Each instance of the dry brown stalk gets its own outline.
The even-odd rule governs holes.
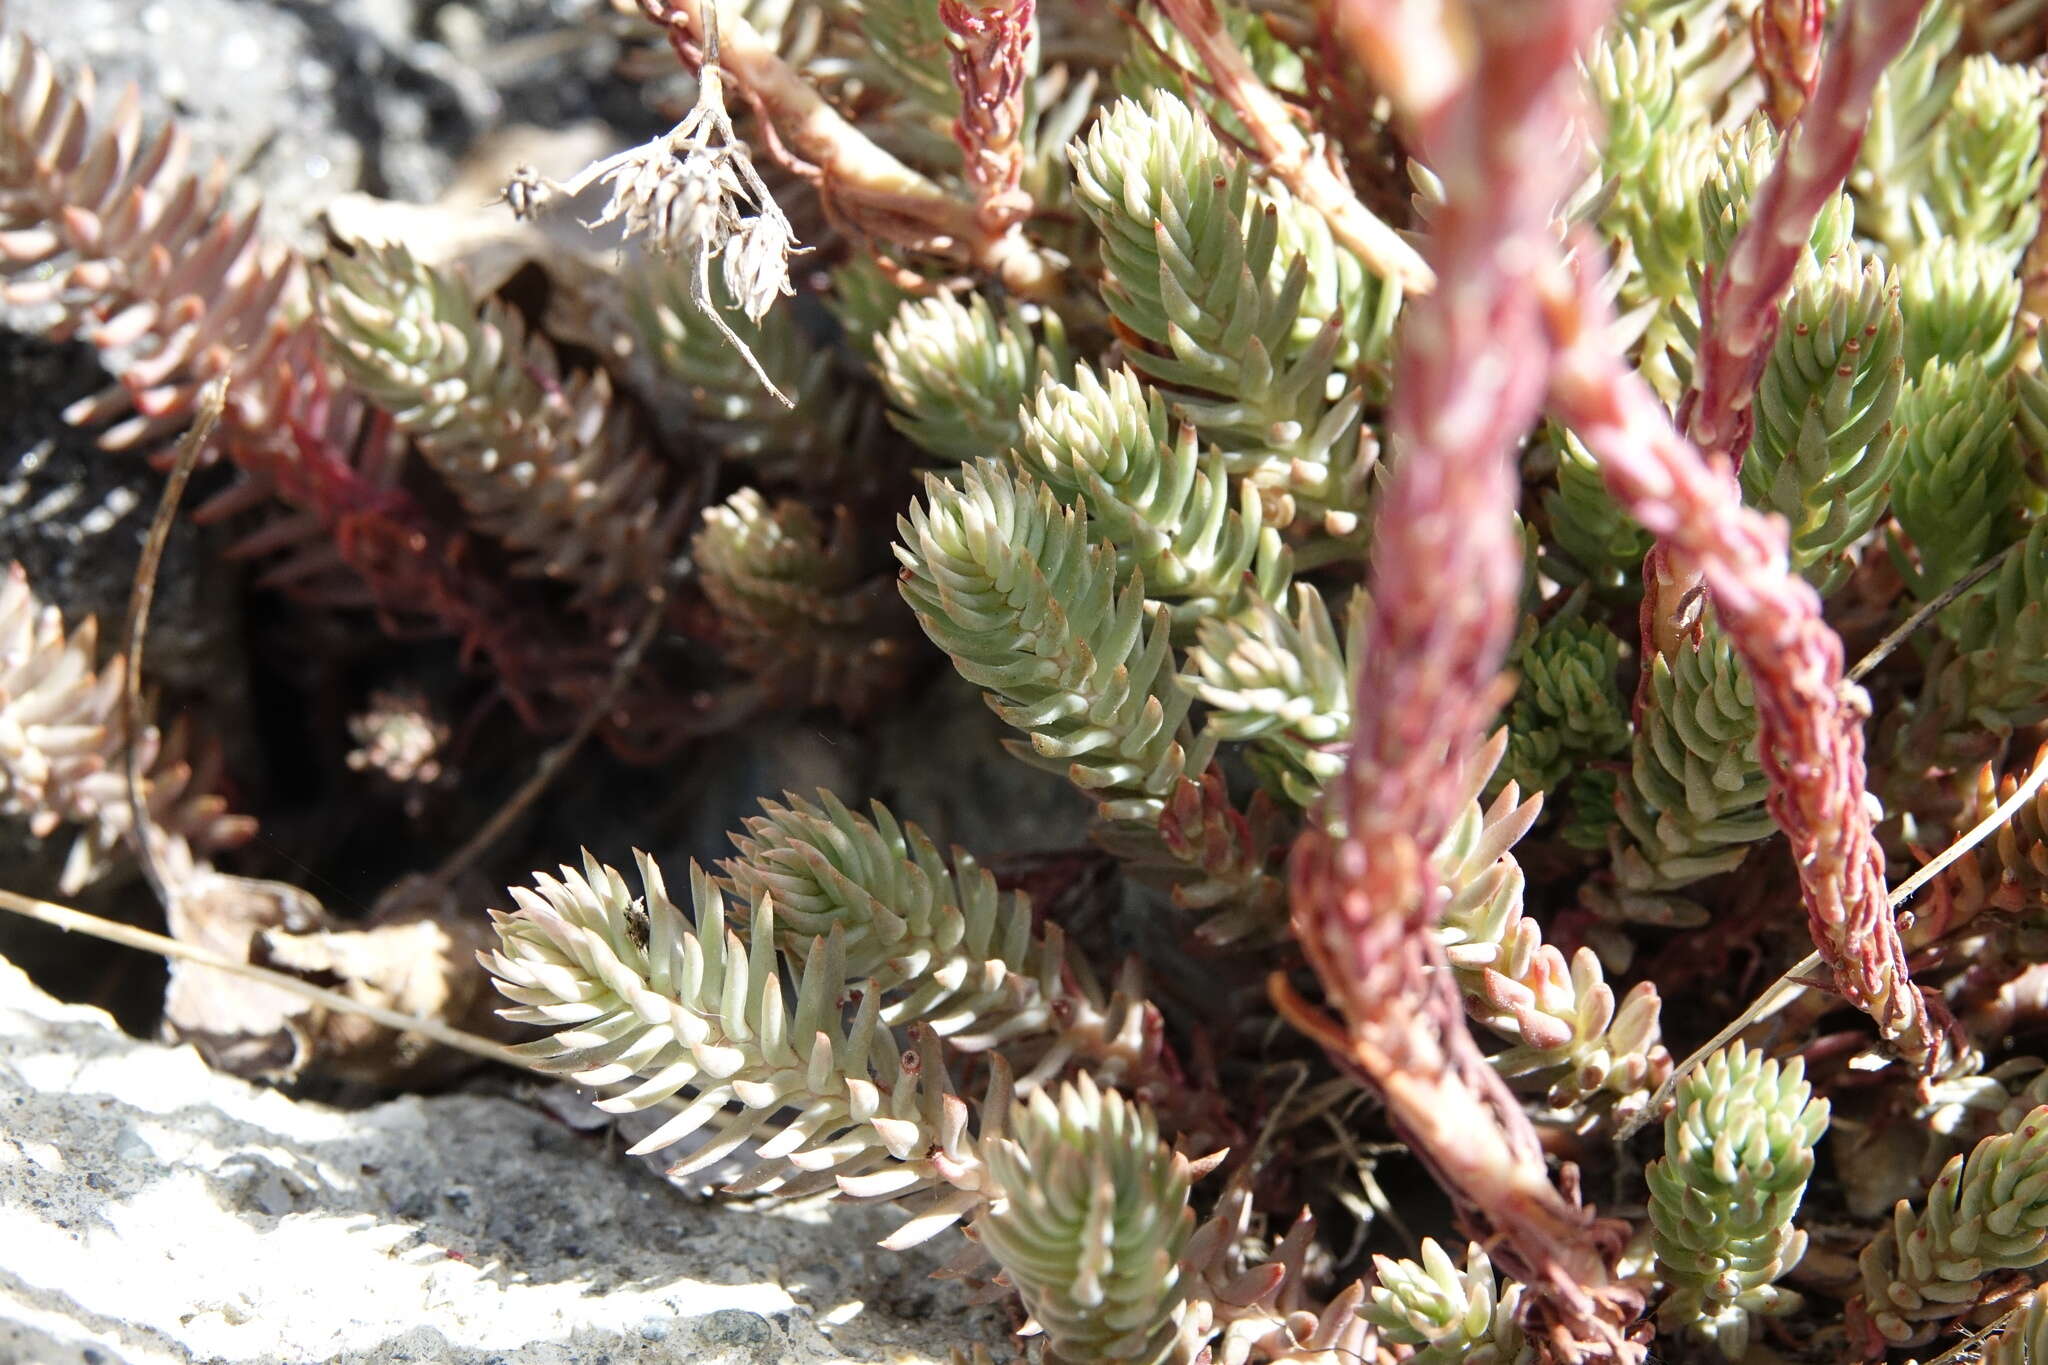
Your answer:
[[[1425,294],[1436,286],[1435,272],[1412,245],[1360,201],[1336,159],[1334,150],[1318,131],[1303,132],[1300,116],[1262,81],[1226,30],[1212,0],[1160,0],[1165,13],[1196,52],[1205,78],[1243,123],[1268,171],[1327,219],[1333,235],[1376,272],[1411,294]]]

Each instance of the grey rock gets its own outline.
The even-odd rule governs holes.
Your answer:
[[[868,790],[902,819],[918,822],[942,847],[956,843],[978,857],[1084,847],[1089,844],[1093,803],[1060,776],[1035,767],[1005,750],[1005,742],[1023,737],[992,712],[980,690],[965,682],[948,665],[913,704],[893,709],[881,719]]]
[[[65,424],[60,414],[68,403],[96,392],[109,382],[84,344],[58,345],[0,330],[0,563],[20,561],[40,599],[58,606],[73,629],[89,615],[99,620],[103,650],[117,644],[139,555],[164,485],[141,451],[100,451],[92,433]],[[174,526],[161,570],[146,645],[147,672],[155,682],[178,691],[205,693],[232,707],[242,695],[235,576],[188,518]]]
[[[193,140],[196,166],[220,157],[263,199],[271,229],[303,248],[318,246],[320,212],[335,196],[354,190],[422,202],[437,197],[476,138],[510,120],[556,128],[597,116],[618,125],[626,137],[649,137],[663,126],[632,86],[613,75],[620,47],[599,0],[523,0],[472,7],[425,0],[141,0],[9,0],[6,24],[43,44],[62,65],[89,64],[98,76],[102,102],[130,81],[141,88],[145,117],[153,126],[174,117]]]
[[[122,1036],[98,1010],[55,1003],[0,959],[0,1365],[185,1362],[435,1362],[439,1365],[600,1365],[774,1365],[850,1361],[912,1365],[943,1360],[950,1346],[978,1341],[1015,1360],[1002,1312],[968,1307],[952,1287],[925,1279],[941,1252],[892,1255],[873,1245],[896,1221],[888,1210],[808,1203],[741,1209],[688,1199],[606,1145],[507,1099],[472,1095],[408,1098],[351,1113],[297,1101],[208,1070],[195,1055]]]
[[[271,226],[304,243],[325,200],[364,181],[366,128],[350,102],[368,98],[360,78],[350,78],[331,48],[322,49],[307,21],[279,7],[231,0],[9,0],[7,26],[38,41],[68,70],[88,63],[98,77],[103,109],[115,90],[131,81],[141,88],[144,117],[153,127],[174,116],[193,141],[193,166],[202,168],[217,156],[263,193]]]

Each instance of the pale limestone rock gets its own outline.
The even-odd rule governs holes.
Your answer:
[[[917,1365],[944,1360],[948,1346],[987,1342],[1005,1359],[1012,1343],[1001,1311],[966,1307],[953,1286],[927,1278],[938,1254],[898,1256],[873,1245],[893,1225],[890,1211],[809,1203],[781,1209],[724,1207],[693,1200],[611,1149],[604,1134],[584,1134],[508,1099],[471,1095],[410,1097],[354,1113],[298,1101],[209,1070],[192,1051],[139,1042],[117,1031],[101,1011],[56,1003],[0,959],[0,1365],[153,1365],[157,1362],[447,1362],[451,1365],[817,1365],[838,1361]]]

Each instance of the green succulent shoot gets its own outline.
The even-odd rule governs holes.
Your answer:
[[[1357,426],[1364,397],[1355,388],[1332,399],[1332,379],[1347,344],[1347,323],[1374,310],[1345,307],[1347,289],[1326,270],[1312,281],[1311,266],[1341,267],[1340,256],[1318,251],[1289,256],[1283,245],[1327,239],[1328,227],[1303,220],[1283,230],[1283,216],[1317,216],[1293,200],[1253,192],[1250,163],[1227,152],[1205,119],[1178,98],[1157,91],[1145,103],[1122,99],[1103,113],[1087,136],[1070,149],[1077,199],[1103,240],[1104,297],[1134,367],[1155,384],[1191,392],[1179,405],[1204,438],[1223,452],[1227,469],[1285,505],[1287,522],[1298,512],[1330,535],[1356,532],[1368,466],[1360,465]],[[1320,296],[1335,310],[1319,318],[1307,306]]]
[[[1894,555],[1914,594],[1926,601],[1963,576],[2009,540],[2025,473],[2017,423],[2018,396],[2014,385],[1995,378],[1981,356],[1970,355],[1954,362],[1931,361],[1908,385],[1895,412],[1895,422],[1905,430],[1905,443],[1893,495],[1893,511],[1912,551],[1894,541]]]
[[[1717,1052],[1678,1085],[1674,1109],[1665,1123],[1665,1154],[1646,1169],[1657,1268],[1671,1289],[1659,1312],[1660,1325],[1713,1343],[1732,1361],[1746,1354],[1755,1318],[1782,1315],[1798,1307],[1800,1297],[1775,1283],[1804,1256],[1807,1236],[1792,1225],[1814,1166],[1814,1147],[1828,1126],[1829,1105],[1813,1098],[1799,1058],[1782,1064],[1738,1043]]]
[[[1764,806],[1767,784],[1757,752],[1757,720],[1752,685],[1726,636],[1709,621],[1699,646],[1682,645],[1671,658],[1660,654],[1651,660],[1650,697],[1633,744],[1629,773],[1622,779],[1615,868],[1623,887],[1639,892],[1667,892],[1734,868],[1753,845],[1776,829]]]
[[[1433,1238],[1421,1242],[1419,1262],[1374,1256],[1377,1281],[1361,1311],[1393,1344],[1416,1348],[1408,1358],[1415,1365],[1521,1365],[1536,1358],[1515,1318],[1523,1287],[1512,1282],[1499,1284],[1487,1254],[1475,1243],[1468,1246],[1462,1268]]]
[[[1239,620],[1213,619],[1203,621],[1196,647],[1189,652],[1189,684],[1209,709],[1204,735],[1220,742],[1246,743],[1248,759],[1271,786],[1303,809],[1315,806],[1325,785],[1341,773],[1352,720],[1351,687],[1366,608],[1362,594],[1353,597],[1343,637],[1318,591],[1305,581],[1291,586],[1292,614],[1261,600]]]
[[[1042,1090],[1013,1108],[1006,1136],[988,1144],[984,1157],[1002,1195],[974,1225],[979,1240],[999,1261],[1060,1360],[1111,1365],[1157,1365],[1171,1356],[1181,1335],[1178,1319],[1185,1294],[1179,1263],[1196,1221],[1188,1200],[1192,1176],[1189,1160],[1160,1139],[1152,1116],[1114,1091],[1103,1091],[1085,1077],[1053,1096]]]
[[[1013,306],[1000,317],[981,294],[965,304],[952,295],[906,301],[876,343],[877,371],[895,408],[891,420],[923,450],[941,461],[963,462],[998,454],[1015,445],[1021,432],[1020,410],[1044,378],[1063,376],[1070,368],[1064,334],[1056,314]]]
[[[1140,572],[1151,597],[1168,600],[1177,625],[1231,616],[1242,610],[1246,592],[1278,593],[1290,575],[1288,557],[1276,529],[1266,526],[1258,491],[1249,481],[1232,484],[1219,451],[1199,452],[1194,425],[1170,419],[1164,400],[1128,370],[1112,371],[1106,381],[1082,365],[1072,386],[1049,381],[1022,411],[1019,462],[1064,501],[1087,510],[1095,533],[1117,546],[1120,566]]]
[[[1792,525],[1792,563],[1825,593],[1839,585],[1854,563],[1848,552],[1869,533],[1887,507],[1891,483],[1903,450],[1902,434],[1891,420],[1904,383],[1903,328],[1896,277],[1877,260],[1851,244],[1824,264],[1801,275],[1784,310],[1778,337],[1759,384],[1755,435],[1740,474],[1747,500],[1782,514]]]
[[[1628,579],[1639,568],[1653,540],[1623,509],[1608,491],[1594,457],[1579,438],[1558,426],[1547,429],[1543,447],[1554,455],[1556,486],[1544,493],[1544,506],[1551,541],[1564,553],[1562,563],[1546,556],[1545,566],[1563,581],[1588,583],[1606,593],[1628,586]]]
[[[1982,1139],[1968,1154],[1955,1156],[1943,1168],[1919,1209],[1901,1199],[1889,1226],[1866,1247],[1859,1260],[1866,1308],[1873,1323],[1890,1341],[1903,1344],[1925,1339],[1934,1326],[1979,1300],[1985,1278],[2000,1270],[2029,1270],[2048,1259],[2048,1106],[2034,1108],[2011,1130]]]
[[[901,590],[929,636],[951,655],[962,676],[987,690],[998,714],[1027,737],[1014,751],[1068,777],[1098,800],[1103,817],[1112,822],[1156,823],[1183,778],[1207,765],[1191,759],[1187,717],[1192,699],[1171,673],[1170,629],[1164,611],[1147,605],[1140,575],[1119,573],[1113,548],[1094,540],[1086,512],[1061,506],[1049,488],[990,460],[965,468],[958,483],[928,476],[925,495],[900,522]]]
[[[1537,628],[1511,660],[1519,681],[1509,716],[1510,742],[1507,757],[1497,781],[1511,779],[1525,790],[1547,792],[1557,788],[1569,772],[1589,762],[1613,757],[1627,747],[1632,731],[1628,707],[1618,688],[1622,643],[1608,628],[1569,609]]]

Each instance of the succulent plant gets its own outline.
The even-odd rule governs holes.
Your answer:
[[[1813,1170],[1815,1146],[1828,1125],[1829,1105],[1814,1098],[1797,1059],[1786,1066],[1738,1043],[1716,1053],[1678,1085],[1675,1111],[1665,1121],[1665,1155],[1646,1170],[1658,1270],[1672,1288],[1660,1311],[1660,1323],[1714,1343],[1730,1361],[1746,1355],[1755,1317],[1787,1314],[1799,1305],[1799,1296],[1775,1284],[1804,1256],[1806,1236],[1792,1225]]]
[[[1860,1255],[1865,1305],[1874,1325],[1889,1341],[1906,1342],[1925,1337],[1933,1324],[1950,1318],[1976,1301],[1986,1277],[1999,1270],[2024,1270],[2048,1259],[2048,1215],[2037,1192],[2044,1163],[2048,1163],[2048,1107],[2036,1107],[2009,1130],[1985,1138],[1966,1155],[1955,1156],[1943,1168],[1919,1209],[1900,1200],[1891,1222]]]
[[[1020,1300],[1049,1360],[1285,1365],[1392,1359],[1640,1363],[1657,1333],[1740,1358],[1769,1329],[1917,1346],[2045,1262],[2039,1063],[2012,1053],[2048,960],[2048,816],[2024,758],[2048,714],[2048,444],[2038,0],[1822,3],[1363,6],[1343,15],[1235,0],[1147,0],[1126,14],[1055,0],[639,0],[695,86],[674,129],[558,184],[521,171],[505,197],[535,227],[291,253],[125,105],[99,119],[89,85],[11,37],[0,87],[0,271],[6,297],[101,356],[117,387],[71,409],[113,449],[161,443],[223,376],[230,398],[204,456],[231,463],[204,512],[323,626],[289,638],[346,642],[364,766],[422,780],[439,764],[487,774],[496,699],[552,737],[511,812],[568,769],[595,730],[626,760],[664,758],[724,727],[770,733],[811,708],[844,776],[887,793],[902,750],[941,769],[921,711],[964,682],[1090,825],[1091,847],[956,849],[844,789],[750,804],[725,859],[673,898],[651,857],[629,878],[594,854],[510,890],[483,961],[535,1067],[589,1085],[697,1171],[740,1156],[739,1189],[899,1203],[898,1248],[963,1228],[951,1273]],[[127,843],[194,879],[245,830],[175,739],[119,727],[123,672],[14,573],[0,600],[0,807],[39,834],[82,829],[73,885]],[[1861,1130],[1932,1187],[1872,1239],[1840,1327],[1786,1288],[1829,1105],[1853,1091]],[[1416,1257],[1326,1285],[1343,1242],[1301,1205],[1417,1225]],[[1782,972],[1765,1004],[1824,983],[1844,1009],[1776,1011],[1770,1059],[1741,1041],[1675,1065]],[[380,629],[463,664],[463,684],[395,706]],[[553,865],[538,822],[497,818],[453,864]],[[2031,1360],[2045,1339],[2039,1298],[2015,1308],[1989,1351]],[[2009,818],[1906,897],[1903,880],[2009,798]],[[1664,1152],[1640,1171],[1625,1138],[1661,1116]],[[585,237],[567,189],[609,195]],[[662,779],[694,792],[707,747]],[[1009,801],[995,783],[944,800]]]
[[[1451,1365],[1455,1362],[1478,1362],[1482,1365],[1512,1365],[1535,1358],[1515,1317],[1522,1287],[1514,1284],[1498,1285],[1490,1261],[1478,1244],[1469,1245],[1462,1269],[1433,1239],[1423,1239],[1420,1261],[1397,1261],[1382,1255],[1373,1258],[1378,1282],[1362,1312],[1393,1343],[1417,1348],[1409,1359],[1429,1365]]]

